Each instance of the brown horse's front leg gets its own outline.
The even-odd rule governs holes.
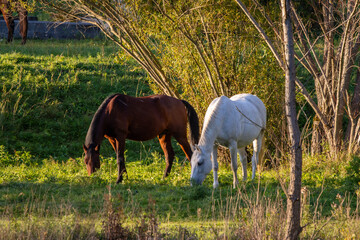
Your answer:
[[[122,182],[123,178],[123,173],[128,171],[126,171],[124,156],[119,156],[117,160],[118,170],[118,177],[116,182],[117,184]]]
[[[170,174],[174,158],[175,154],[171,144],[171,136],[170,134],[166,134],[161,136],[160,135],[158,136],[161,147],[164,152],[165,155],[166,165],[163,177],[164,178],[168,176]]]
[[[123,181],[123,173],[126,172],[124,153],[125,145],[125,138],[123,139],[116,139],[116,149],[117,159],[118,173],[118,177],[116,182],[117,184]]]

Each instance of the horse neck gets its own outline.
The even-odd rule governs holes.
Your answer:
[[[220,117],[218,113],[219,112],[213,112],[206,120],[203,127],[200,140],[198,145],[202,147],[206,152],[212,151],[216,138],[218,134]]]
[[[103,138],[105,133],[104,124],[105,119],[104,115],[97,119],[96,120],[95,115],[91,123],[87,133],[86,138],[85,145],[89,146],[90,144],[99,145],[101,144]]]

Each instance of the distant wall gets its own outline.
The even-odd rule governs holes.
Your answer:
[[[62,23],[58,22],[38,21],[29,19],[28,24],[28,32],[27,39],[51,39],[49,38],[57,39],[79,39],[92,38],[102,36],[100,29],[90,24],[81,22],[82,23],[74,23],[70,22]],[[6,39],[8,32],[5,21],[2,18],[0,21],[0,39]],[[19,21],[15,19],[15,29],[14,38],[21,38],[19,31]]]

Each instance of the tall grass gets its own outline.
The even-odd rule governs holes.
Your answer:
[[[236,188],[234,196],[225,190],[219,197],[213,191],[210,204],[197,209],[194,221],[172,223],[162,221],[156,201],[150,196],[146,204],[136,204],[133,197],[128,204],[120,195],[113,195],[110,188],[103,195],[104,202],[102,207],[96,211],[89,209],[90,214],[82,214],[75,209],[71,202],[65,199],[60,204],[54,199],[45,194],[35,191],[29,196],[22,199],[26,207],[17,210],[15,205],[6,207],[1,216],[0,233],[0,239],[135,239],[282,239],[284,235],[284,224],[286,217],[286,209],[280,193],[274,198],[266,196],[266,190],[259,191],[252,189],[256,194],[249,194],[245,187]],[[331,203],[332,214],[326,217],[322,216],[320,211],[310,212],[306,204],[302,205],[303,228],[302,239],[359,239],[360,230],[358,227],[360,223],[360,213],[358,208],[352,212],[348,196],[338,196],[336,202]],[[356,205],[360,204],[360,200],[358,196]]]

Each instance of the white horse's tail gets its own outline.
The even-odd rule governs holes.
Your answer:
[[[266,146],[265,139],[265,128],[263,128],[260,133],[261,134],[263,135],[262,140],[262,142],[259,155],[258,164],[259,166],[263,166],[259,164],[263,163],[263,159],[265,155],[265,144]]]

